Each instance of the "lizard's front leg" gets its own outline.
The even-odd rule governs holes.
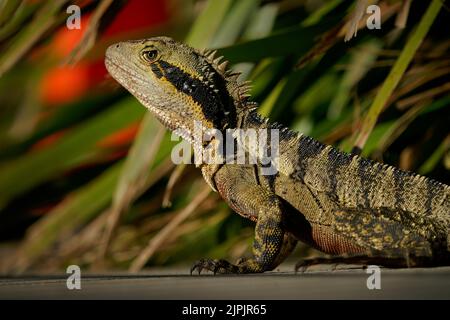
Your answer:
[[[253,254],[251,258],[243,259],[237,264],[233,264],[225,260],[220,259],[216,260],[208,259],[203,259],[196,262],[192,268],[191,272],[197,269],[200,273],[204,268],[215,273],[258,273],[274,269],[280,263],[290,254],[295,247],[297,240],[289,233],[284,230],[283,225],[283,207],[281,202],[276,195],[256,184],[239,182],[235,183],[234,179],[230,179],[230,175],[226,175],[227,179],[221,180],[217,184],[218,190],[233,209],[242,215],[256,221],[255,236],[253,247]]]
[[[284,260],[292,251],[295,247],[297,241],[293,235],[284,231],[273,221],[263,219],[259,220],[255,229],[255,237],[253,245],[253,254],[251,258],[242,258],[238,260],[238,263],[234,264],[222,259],[202,259],[196,262],[191,269],[191,273],[197,269],[199,274],[204,269],[217,273],[224,274],[234,274],[257,273],[272,270]]]

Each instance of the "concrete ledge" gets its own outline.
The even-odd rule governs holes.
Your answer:
[[[150,270],[144,273],[132,275],[128,274],[81,274],[81,290],[68,290],[66,284],[68,274],[58,275],[11,277],[0,278],[0,299],[450,299],[450,267],[423,269],[381,269],[381,290],[368,290],[366,281],[370,275],[360,268],[329,271],[329,267],[320,267],[302,274],[284,270],[254,275],[222,275],[214,276],[210,274],[190,276],[186,271],[190,268]]]

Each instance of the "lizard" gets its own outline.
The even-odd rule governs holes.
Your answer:
[[[267,119],[258,114],[256,102],[251,101],[248,83],[240,81],[238,72],[233,72],[215,51],[199,50],[167,37],[160,37],[119,42],[108,47],[105,56],[105,65],[110,75],[133,95],[168,129],[176,132],[196,149],[204,150],[212,146],[210,154],[214,159],[220,149],[218,141],[200,142],[194,138],[194,120],[199,122],[206,128],[221,131],[232,129],[278,130],[279,136],[277,169],[275,174],[262,174],[262,166],[257,163],[219,163],[203,162],[198,164],[206,181],[235,212],[255,222],[255,233],[251,257],[239,259],[235,264],[223,259],[201,259],[194,264],[191,270],[239,274],[260,273],[272,270],[288,257],[299,240],[328,255],[330,258],[306,259],[296,264],[296,269],[319,263],[348,263],[375,264],[388,267],[413,267],[446,265],[450,263],[450,187],[432,179],[352,154],[346,153]]]

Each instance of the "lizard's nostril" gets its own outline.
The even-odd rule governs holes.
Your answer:
[[[115,48],[116,47],[117,50],[120,46],[119,44],[116,44]]]

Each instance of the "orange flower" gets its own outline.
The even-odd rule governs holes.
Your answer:
[[[131,143],[136,135],[139,128],[139,124],[140,123],[136,122],[114,133],[113,133],[99,141],[98,145],[104,148],[108,148],[121,146],[126,145]]]
[[[74,100],[82,95],[88,90],[90,85],[89,78],[89,67],[82,64],[78,64],[72,67],[67,66],[55,68],[48,71],[48,72],[43,78],[40,84],[40,96],[42,101],[52,105],[67,103]]]
[[[76,66],[70,67],[59,67],[51,69],[45,75],[40,84],[40,97],[45,104],[54,105],[69,103],[83,96],[104,79],[107,73],[102,59],[95,61],[80,61]],[[169,16],[166,0],[129,0],[119,12],[111,24],[107,27],[102,36],[103,39],[107,38],[118,33],[128,32],[161,24],[168,20]],[[52,42],[48,47],[49,53],[59,59],[63,59],[68,56],[81,40],[89,22],[91,14],[83,14],[81,18],[81,29],[68,30],[64,24],[56,34]]]
[[[75,29],[69,30],[65,25],[59,29],[55,36],[50,48],[53,53],[57,55],[58,58],[63,58],[69,55],[73,49],[77,46],[81,39],[85,31],[89,21],[91,14],[86,14],[81,16],[81,29]]]

